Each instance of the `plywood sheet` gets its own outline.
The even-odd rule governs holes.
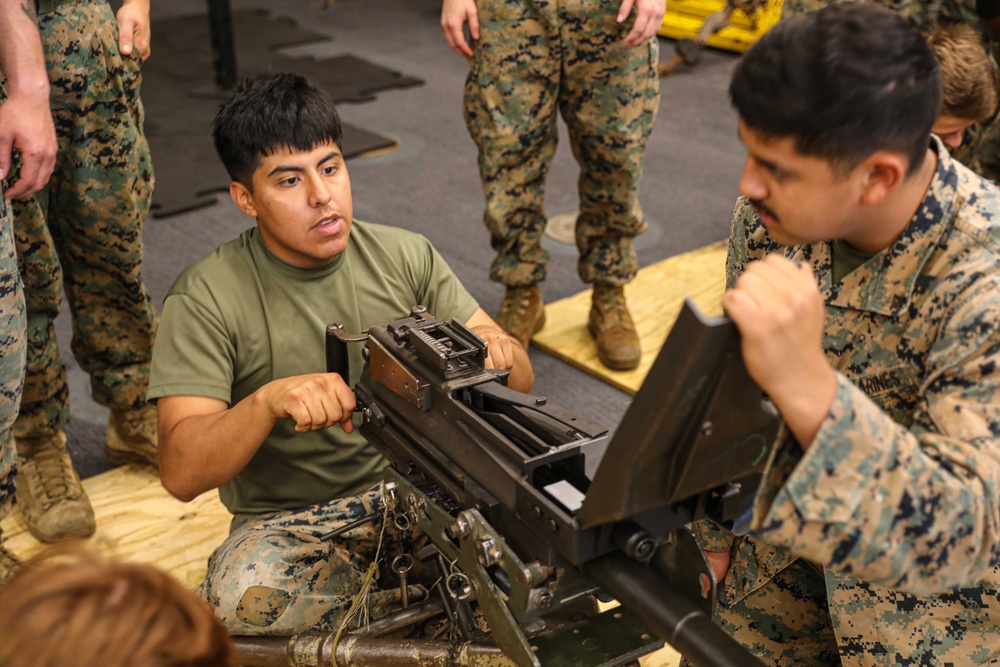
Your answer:
[[[640,270],[635,280],[625,286],[626,298],[642,344],[642,358],[638,367],[631,371],[614,371],[607,368],[598,359],[595,344],[586,327],[591,301],[591,290],[587,290],[562,300],[546,305],[546,322],[544,328],[533,337],[532,344],[578,368],[598,377],[623,390],[633,394],[637,391],[661,348],[686,298],[691,297],[702,311],[709,315],[721,315],[721,298],[725,288],[725,264],[727,241],[723,240],[696,250],[669,258]]]
[[[97,532],[86,541],[90,546],[103,554],[131,561],[152,563],[169,572],[183,584],[193,589],[204,579],[209,555],[227,536],[231,516],[219,500],[217,491],[206,492],[189,503],[179,502],[166,491],[152,468],[141,466],[123,466],[84,480],[83,485],[93,505],[97,522]],[[3,522],[2,527],[7,545],[22,558],[30,557],[46,546],[30,535],[17,506]]]

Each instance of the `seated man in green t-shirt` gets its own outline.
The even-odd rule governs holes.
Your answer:
[[[229,192],[238,207],[258,224],[184,270],[166,297],[153,355],[149,399],[158,399],[161,478],[166,489],[184,501],[215,488],[234,517],[229,538],[212,555],[202,592],[233,634],[288,634],[308,629],[335,630],[360,588],[362,576],[375,556],[380,522],[364,524],[330,541],[319,537],[376,511],[383,458],[355,431],[353,386],[362,367],[359,346],[350,346],[352,378],[325,372],[325,325],[339,321],[347,331],[358,332],[408,316],[412,305],[423,305],[440,320],[459,319],[489,343],[489,367],[508,369],[511,388],[528,391],[534,378],[526,352],[483,311],[424,237],[407,231],[353,220],[350,181],[341,150],[341,125],[331,98],[299,77],[284,74],[261,77],[243,84],[221,108],[212,126],[217,150],[233,181]],[[382,590],[368,600],[371,608],[385,612],[397,599],[399,590]]]

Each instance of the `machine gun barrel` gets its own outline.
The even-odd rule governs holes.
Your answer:
[[[654,632],[677,650],[693,664],[699,667],[764,667],[762,663],[752,656],[738,643],[713,623],[711,616],[652,569],[641,564],[620,552],[613,552],[586,562],[582,568],[585,575],[629,609]]]

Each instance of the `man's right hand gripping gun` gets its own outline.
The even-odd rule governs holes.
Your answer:
[[[417,523],[449,565],[452,598],[478,601],[496,644],[518,665],[561,664],[616,664],[657,647],[647,628],[699,665],[751,665],[760,664],[711,622],[716,583],[710,567],[685,524],[705,516],[728,526],[749,508],[780,421],[743,366],[736,329],[726,318],[705,319],[688,303],[613,438],[573,413],[549,404],[545,398],[516,392],[505,386],[506,373],[485,369],[486,344],[459,321],[438,322],[419,306],[406,318],[368,331],[363,371],[355,390],[363,421],[361,432],[387,459],[387,501],[395,513]],[[569,637],[531,634],[554,612],[601,590],[622,604],[565,630]],[[332,324],[327,331],[328,368],[347,377],[347,342],[359,340]]]

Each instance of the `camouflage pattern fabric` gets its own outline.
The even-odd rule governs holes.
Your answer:
[[[962,144],[957,149],[951,149],[952,156],[981,176],[995,183],[1000,183],[1000,119],[996,118],[986,123],[977,123],[967,129],[964,135]]]
[[[380,486],[357,496],[339,499],[292,512],[278,512],[256,515],[241,514],[234,518],[229,537],[210,557],[207,577],[199,591],[234,635],[291,635],[305,630],[336,631],[361,588],[362,577],[376,556],[381,530],[381,519],[355,528],[334,539],[324,541],[320,538],[331,531],[370,514],[379,512]],[[400,608],[399,588],[380,589],[375,581],[366,603],[373,619]],[[382,570],[398,551],[394,533],[386,530],[381,552]],[[411,587],[411,599],[418,593]]]
[[[41,435],[63,427],[68,420],[68,389],[53,327],[64,291],[73,315],[73,352],[80,366],[90,375],[94,400],[113,408],[136,408],[144,402],[156,316],[151,297],[141,279],[142,227],[148,213],[154,177],[148,147],[142,132],[143,112],[139,97],[140,77],[138,53],[125,58],[118,53],[117,23],[106,0],[76,0],[38,17],[51,87],[51,105],[60,146],[55,170],[48,185],[31,198],[14,204],[17,249],[22,265],[28,321],[28,348],[24,395],[15,430],[18,436]]]
[[[658,40],[634,48],[622,44],[634,21],[615,23],[619,3],[587,0],[479,0],[478,6],[481,35],[473,44],[474,54],[465,87],[464,110],[467,126],[479,150],[479,169],[487,204],[484,216],[497,255],[489,271],[491,279],[511,287],[534,285],[545,278],[550,256],[541,241],[546,222],[544,206],[545,180],[557,146],[557,109],[568,126],[573,153],[581,169],[578,185],[580,204],[575,236],[580,255],[578,269],[582,281],[620,285],[632,279],[639,268],[631,240],[646,228],[637,198],[642,172],[642,158],[659,107]]]
[[[790,565],[804,557],[824,568],[830,622],[844,665],[974,665],[1000,662],[1000,441],[1000,191],[951,159],[940,142],[934,142],[940,161],[926,197],[901,238],[835,284],[828,242],[785,248],[774,243],[745,200],[739,201],[734,216],[727,271],[731,283],[750,261],[774,251],[812,265],[827,305],[824,347],[840,377],[834,404],[808,452],[784,437],[769,463],[756,501],[752,537],[736,538],[720,601],[719,620],[771,665],[806,664],[757,641],[764,626],[798,628],[799,609],[754,600],[774,593],[779,572],[802,582]],[[701,533],[704,546],[717,551],[728,543],[717,533]]]
[[[902,16],[926,31],[940,24],[965,23],[979,27],[979,19],[975,12],[975,0],[868,0],[882,5],[897,12]],[[784,0],[782,11],[782,18],[814,11],[838,2],[851,2],[860,0]]]
[[[2,196],[4,185],[0,180],[0,520],[9,513],[14,498],[17,456],[12,432],[21,396],[25,357],[25,310],[21,279],[17,267],[14,245],[10,202]],[[0,104],[5,98],[4,90],[0,86]]]

